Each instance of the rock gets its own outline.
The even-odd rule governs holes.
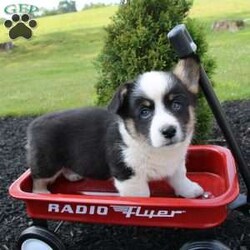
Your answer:
[[[0,52],[1,50],[4,51],[8,51],[13,49],[14,45],[11,41],[9,42],[0,43]]]
[[[233,32],[237,31],[245,26],[245,22],[242,20],[223,20],[219,21],[215,21],[212,26],[212,30],[217,31],[228,31],[226,30]]]

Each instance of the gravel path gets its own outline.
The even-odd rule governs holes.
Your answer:
[[[58,232],[59,236],[65,244],[68,250],[72,250],[89,249],[94,250],[105,249],[109,250],[116,249],[158,249],[173,250],[177,249],[186,242],[192,240],[198,240],[211,238],[220,240],[228,245],[232,250],[237,249],[243,250],[250,249],[250,218],[245,217],[237,211],[233,211],[229,215],[225,222],[219,227],[207,230],[190,230],[132,227],[112,226],[94,225],[75,223],[65,223]],[[28,227],[30,220],[26,216],[24,204],[22,202],[14,200],[8,196],[8,187],[25,169],[25,132],[27,126],[33,118],[31,117],[23,117],[21,118],[0,118],[0,181],[1,185],[0,192],[0,223],[1,227],[0,240],[0,250],[14,249],[15,242],[22,230]],[[223,106],[237,138],[241,146],[246,160],[250,166],[250,101],[225,103]],[[213,138],[221,140],[222,138],[220,131],[215,125],[214,127]],[[55,224],[51,222],[49,226],[52,230]]]

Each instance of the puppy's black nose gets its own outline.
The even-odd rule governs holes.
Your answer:
[[[174,137],[176,133],[176,127],[172,126],[168,126],[170,127],[163,128],[161,131],[162,135],[167,139],[170,139]]]

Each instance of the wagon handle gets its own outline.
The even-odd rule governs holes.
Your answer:
[[[250,216],[250,209],[249,205],[250,199],[250,170],[245,162],[239,146],[227,121],[224,113],[222,109],[219,101],[214,91],[210,81],[202,65],[201,64],[200,73],[200,78],[199,83],[202,90],[207,101],[226,140],[233,154],[238,166],[240,172],[247,188],[247,197],[244,198],[244,194],[239,196],[239,201],[234,201],[238,204],[238,207],[242,207],[243,200],[249,203],[244,205],[248,207],[241,210],[246,213]],[[183,23],[174,27],[167,35],[171,45],[173,47],[179,58],[198,57],[196,53],[197,47],[187,29]],[[235,203],[234,207],[236,208],[237,206]]]

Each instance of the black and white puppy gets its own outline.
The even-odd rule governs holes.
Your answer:
[[[76,181],[85,177],[90,178],[106,179],[112,177],[116,188],[121,196],[141,196],[146,197],[150,196],[148,181],[153,180],[167,179],[177,195],[189,198],[197,197],[203,194],[203,189],[196,183],[187,178],[185,163],[187,150],[192,138],[195,122],[195,115],[194,111],[199,78],[199,65],[193,58],[180,60],[173,72],[150,71],[142,74],[133,82],[122,85],[116,92],[107,109],[95,108],[85,108],[66,111],[45,115],[34,120],[28,128],[27,160],[33,177],[33,193],[48,193],[47,185],[51,183],[62,173],[69,181]]]

